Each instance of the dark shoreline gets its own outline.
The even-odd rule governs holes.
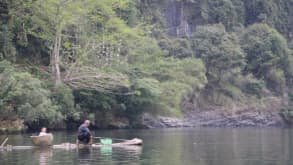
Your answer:
[[[91,129],[91,131],[99,131],[108,130],[140,130],[159,129],[177,129],[194,128],[232,128],[230,129],[237,128],[257,128],[255,129],[261,128],[267,129],[265,128],[292,128],[288,125],[284,125],[266,126],[210,126],[206,125],[196,126],[170,126],[167,124],[161,124],[160,126],[156,127],[151,126],[144,128],[134,128],[136,127],[130,128],[123,128],[111,129],[107,128],[103,129]],[[39,130],[21,130],[23,131],[18,131],[8,132],[10,131],[4,132],[0,132],[0,135],[9,135],[22,134],[26,134],[30,133],[33,134],[37,134]],[[49,133],[50,132],[57,132],[61,131],[70,132],[76,132],[76,130],[68,129],[50,129]]]
[[[255,110],[243,111],[238,111],[233,113],[225,111],[220,111],[212,110],[210,111],[189,111],[184,113],[184,117],[182,118],[155,116],[147,113],[143,115],[138,122],[128,125],[124,127],[112,127],[108,126],[103,128],[95,126],[91,126],[90,130],[106,130],[129,129],[144,129],[167,128],[197,128],[201,127],[222,128],[245,128],[249,127],[258,128],[285,128],[291,126],[285,122],[278,111],[259,111]],[[31,133],[38,132],[40,129],[30,129],[24,125],[21,129],[13,129],[9,130],[9,128],[0,130],[0,134],[8,134],[27,133]],[[50,131],[75,131],[73,124],[71,127],[53,128],[47,129]],[[71,125],[70,123],[66,123],[66,125]],[[77,129],[76,122],[75,124]]]
[[[189,128],[196,127],[221,127],[226,128],[249,127],[261,128],[272,127],[289,127],[290,125],[284,122],[283,118],[280,115],[278,111],[239,111],[235,113],[219,111],[191,111],[185,112],[185,116],[181,119],[179,118],[167,117],[155,117],[148,114],[144,116],[142,124],[148,128],[170,128],[191,127]]]

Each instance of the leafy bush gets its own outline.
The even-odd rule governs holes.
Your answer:
[[[52,99],[57,106],[58,108],[58,112],[61,112],[63,116],[67,117],[73,117],[76,111],[75,112],[74,102],[74,98],[72,90],[67,86],[63,84],[61,84],[55,87],[54,88],[51,95]]]
[[[233,75],[239,73],[239,69],[243,67],[245,63],[244,58],[244,54],[241,48],[236,36],[225,31],[225,27],[221,24],[215,24],[217,25],[199,26],[194,34],[191,39],[192,47],[197,57],[202,59],[205,63],[206,69],[206,73],[208,80],[210,84],[218,84],[223,81],[228,77]]]
[[[167,50],[168,52],[168,56],[178,58],[183,58],[192,57],[193,55],[193,53],[191,49],[190,42],[186,39],[161,39],[159,43],[160,47],[164,50]]]
[[[292,64],[290,52],[287,45],[286,39],[279,33],[274,29],[265,24],[254,24],[246,29],[243,35],[241,40],[243,49],[247,55],[246,56],[247,64],[245,68],[245,72],[249,73],[253,73],[253,75],[259,79],[264,79],[268,88],[272,90],[272,91],[281,92],[284,87],[285,82],[291,79],[292,75],[292,67],[290,67]]]
[[[281,117],[283,118],[285,122],[291,125],[293,124],[293,109],[289,107],[283,107],[280,112]]]
[[[27,123],[46,121],[50,123],[57,121],[63,117],[57,110],[57,106],[52,103],[50,99],[50,91],[49,91],[43,87],[43,83],[39,80],[33,77],[29,73],[23,72],[18,72],[12,67],[10,63],[6,61],[2,61],[0,64],[0,87],[1,85],[0,93],[0,111],[2,119],[19,118],[23,119]]]
[[[6,59],[11,61],[15,61],[16,57],[16,51],[15,47],[12,42],[13,36],[13,32],[12,34],[7,25],[0,25],[0,60]],[[0,23],[1,24],[1,21]]]

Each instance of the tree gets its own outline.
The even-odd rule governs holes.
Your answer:
[[[164,115],[175,115],[179,116],[182,115],[180,104],[184,97],[187,97],[188,94],[194,92],[198,92],[205,87],[206,83],[205,68],[203,62],[199,59],[191,58],[187,58],[181,59],[170,57],[166,57],[163,51],[159,49],[155,49],[157,46],[148,43],[145,53],[148,52],[150,53],[143,56],[136,56],[135,60],[128,71],[131,73],[130,77],[132,81],[134,90],[138,96],[133,95],[136,97],[132,99],[137,106],[150,111],[160,113]]]
[[[52,76],[56,85],[60,84],[62,82],[61,78],[60,67],[60,52],[62,48],[62,33],[66,27],[72,26],[77,23],[79,16],[86,12],[80,8],[81,4],[80,1],[62,0],[50,0],[45,3],[41,1],[36,1],[31,4],[32,17],[31,21],[33,26],[29,29],[30,33],[38,37],[42,37],[52,44],[48,47],[51,47],[51,60]]]
[[[265,24],[254,24],[246,29],[243,35],[241,40],[243,49],[247,55],[246,56],[247,64],[244,70],[247,73],[251,72],[259,79],[263,79],[267,81],[267,86],[272,90],[278,92],[282,92],[287,82],[285,81],[290,82],[292,78],[292,56],[288,47],[286,39],[279,33],[274,29]]]
[[[16,51],[12,41],[13,39],[13,34],[11,28],[8,23],[10,18],[9,13],[9,9],[8,2],[5,0],[0,2],[0,59],[7,59],[11,61],[14,61],[15,59]]]
[[[235,73],[237,74],[244,65],[244,54],[238,42],[237,37],[233,34],[226,32],[225,27],[221,24],[214,24],[216,25],[199,26],[194,34],[191,39],[192,47],[196,57],[201,58],[205,62],[206,70],[206,74],[209,84],[218,84],[218,86],[221,81],[225,81],[225,77],[231,76]]]
[[[249,25],[258,22],[262,22],[268,23],[272,25],[276,18],[277,7],[274,1],[272,0],[265,0],[267,1],[259,0],[253,0],[249,1],[245,1],[245,7],[247,11],[246,24],[247,25]]]
[[[162,39],[159,44],[162,49],[168,51],[168,56],[178,58],[183,58],[192,57],[193,55],[192,48],[191,50],[190,41],[189,43],[188,39],[171,39],[165,38],[167,39]]]
[[[5,119],[18,118],[23,119],[25,123],[29,125],[31,123],[36,122],[36,123],[45,121],[49,123],[53,123],[63,118],[62,114],[57,111],[57,106],[52,103],[50,99],[51,94],[49,90],[45,89],[42,82],[34,77],[30,74],[26,72],[17,72],[14,67],[12,67],[10,63],[6,61],[2,61],[0,64],[0,84],[1,88],[0,93],[0,109],[1,119]]]
[[[230,30],[236,25],[239,18],[241,18],[241,14],[243,13],[237,13],[236,9],[237,5],[236,7],[231,0],[218,0],[216,1],[212,0],[208,0],[207,4],[206,6],[207,10],[205,10],[205,3],[202,4],[202,13],[206,12],[204,11],[208,11],[207,13],[208,15],[208,19],[207,17],[209,23],[222,23],[224,26],[225,24],[226,29]],[[241,2],[239,5],[242,6]]]
[[[117,52],[119,57],[120,47],[114,50],[113,45],[119,45],[117,37],[119,33],[125,33],[129,29],[123,21],[116,16],[116,10],[122,10],[128,7],[128,1],[120,1],[116,0],[106,1],[96,1],[92,0],[88,1],[54,0],[50,0],[45,3],[42,0],[19,2],[15,0],[15,4],[20,6],[11,10],[12,20],[22,25],[25,36],[33,36],[34,38],[41,39],[49,50],[50,58],[51,74],[56,87],[63,82],[75,88],[85,88],[93,90],[99,90],[105,92],[111,92],[112,89],[120,88],[120,86],[127,88],[127,77],[120,73],[114,71],[110,73],[108,66],[110,62],[120,60],[113,60],[116,56],[112,55]],[[106,71],[105,66],[108,67]]]

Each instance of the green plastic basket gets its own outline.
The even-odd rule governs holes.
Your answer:
[[[104,145],[108,145],[112,144],[112,139],[108,138],[102,138],[104,139],[100,139],[100,143]]]

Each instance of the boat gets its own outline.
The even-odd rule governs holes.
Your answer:
[[[62,149],[67,150],[74,149],[91,148],[96,149],[104,147],[124,148],[127,149],[133,150],[134,149],[141,149],[142,143],[143,145],[143,140],[141,139],[135,138],[130,140],[126,140],[118,143],[107,144],[103,144],[99,143],[91,144],[87,145],[83,144],[67,143],[63,143],[55,145],[49,145],[48,141],[44,142],[38,138],[34,138],[40,136],[30,136],[32,137],[33,142],[34,141],[33,139],[37,139],[40,140],[36,143],[32,142],[36,145],[32,146],[11,146],[13,145],[0,146],[0,151],[3,150],[23,150],[30,149],[39,148],[39,146],[46,146],[53,149]],[[52,138],[53,141],[53,136],[51,136]],[[49,137],[48,135],[47,139]]]
[[[48,133],[48,134],[40,136],[31,136],[32,143],[36,146],[48,146],[52,145],[53,139],[53,135],[50,133]]]
[[[86,144],[80,144],[68,143],[64,143],[56,145],[53,145],[52,148],[57,149],[69,149],[84,148],[88,147],[95,148],[99,148],[107,146],[114,147],[122,147],[137,146],[141,146],[143,144],[143,140],[142,139],[134,138],[135,139],[127,140],[123,141],[123,142],[107,144],[98,143],[85,145]]]

